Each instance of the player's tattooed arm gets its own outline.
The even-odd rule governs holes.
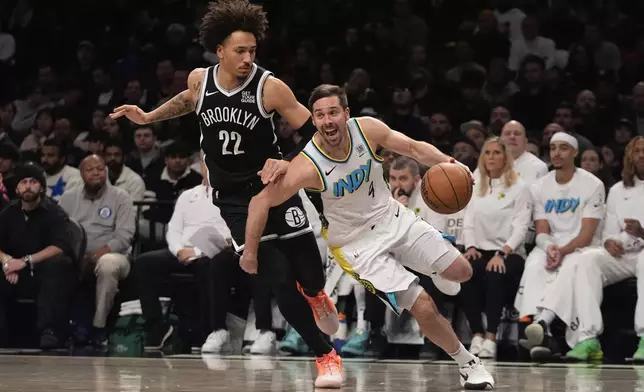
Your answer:
[[[158,108],[147,114],[147,118],[149,122],[154,122],[161,121],[182,116],[195,110],[200,96],[204,77],[205,69],[195,69],[190,74],[188,78],[188,89],[180,93],[166,102]]]
[[[165,120],[182,116],[194,111],[201,95],[202,86],[205,70],[203,69],[195,69],[190,74],[188,78],[188,89],[180,93],[166,102],[162,105],[151,112],[145,112],[136,105],[123,105],[114,109],[113,113],[109,114],[111,118],[116,119],[124,116],[134,123],[141,125]]]

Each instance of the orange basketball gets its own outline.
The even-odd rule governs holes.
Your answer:
[[[431,167],[424,175],[422,181],[421,192],[424,202],[434,211],[441,214],[452,214],[461,210],[467,205],[471,198],[473,190],[473,182],[468,170],[458,164],[452,163],[441,163]]]

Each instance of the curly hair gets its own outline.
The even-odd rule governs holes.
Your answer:
[[[261,6],[250,4],[248,0],[220,0],[208,3],[208,9],[201,22],[199,30],[199,38],[202,45],[208,50],[212,52],[216,51],[218,45],[221,45],[234,31],[242,31],[250,33],[254,35],[257,41],[262,40],[268,27],[268,20],[266,15]]]
[[[632,156],[634,152],[635,145],[640,141],[644,141],[644,137],[640,136],[636,136],[629,142],[626,148],[624,156],[622,175],[622,179],[625,187],[634,187],[634,177],[636,174],[636,170],[634,161]]]

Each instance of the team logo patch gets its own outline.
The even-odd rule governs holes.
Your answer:
[[[102,219],[106,219],[110,218],[112,214],[112,210],[108,207],[106,206],[99,208],[99,215]]]
[[[306,216],[302,210],[298,207],[293,206],[287,209],[285,216],[285,220],[288,225],[293,228],[297,228],[301,227],[305,225],[307,221]]]

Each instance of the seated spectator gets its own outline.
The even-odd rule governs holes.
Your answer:
[[[15,113],[15,109],[13,103],[9,102],[0,102],[0,144],[10,144],[15,147],[18,148],[15,143],[11,138],[15,137],[13,129],[11,127],[11,123],[13,120]]]
[[[58,201],[63,193],[77,187],[82,186],[82,181],[79,170],[66,164],[66,150],[63,144],[56,140],[46,140],[41,149],[41,163],[46,173],[47,189],[47,195]]]
[[[75,188],[65,193],[60,200],[60,205],[72,219],[76,220],[84,229],[87,235],[87,248],[85,257],[81,264],[81,278],[86,279],[89,272],[96,277],[96,308],[94,316],[92,342],[99,347],[107,345],[106,320],[112,308],[114,299],[118,291],[119,280],[125,279],[129,275],[130,265],[128,258],[135,229],[135,217],[130,196],[124,191],[107,183],[107,172],[104,161],[96,155],[91,155],[82,161],[80,168],[84,186]]]
[[[203,183],[183,192],[177,201],[175,210],[169,223],[166,238],[169,248],[148,252],[140,255],[133,264],[133,276],[136,281],[147,332],[146,350],[160,350],[174,329],[164,321],[159,298],[162,282],[173,272],[193,272],[199,281],[198,285],[199,291],[213,290],[210,307],[213,313],[206,318],[211,320],[210,328],[213,332],[208,336],[201,352],[222,353],[230,351],[230,338],[226,324],[226,315],[229,308],[230,291],[233,281],[246,278],[238,264],[237,259],[230,250],[230,231],[221,217],[219,209],[212,204],[212,190],[206,184],[205,178]]]
[[[529,130],[542,129],[552,117],[554,109],[553,98],[551,94],[545,86],[545,63],[543,59],[534,55],[528,55],[523,59],[519,72],[520,91],[510,98],[509,106],[513,119],[520,121]]]
[[[638,293],[644,288],[644,276],[640,276],[644,266],[644,230],[641,226],[644,222],[644,137],[638,136],[628,144],[622,175],[622,180],[611,188],[608,197],[606,219],[602,236],[603,246],[591,247],[570,257],[578,258],[576,273],[568,280],[560,282],[552,292],[556,299],[543,304],[544,309],[550,309],[568,325],[572,327],[573,319],[578,327],[574,332],[570,327],[566,334],[567,344],[574,348],[566,354],[566,358],[579,361],[601,360],[603,355],[598,337],[603,331],[602,313],[600,309],[604,287],[631,277],[637,277]],[[640,296],[635,312],[635,331],[640,339],[639,344],[633,356],[633,361],[644,362],[644,315]],[[551,299],[549,292],[545,298]]]
[[[461,124],[460,129],[464,136],[470,140],[475,144],[477,150],[481,151],[483,145],[488,137],[487,131],[481,122],[477,120],[472,120]]]
[[[135,130],[134,135],[134,141],[136,149],[127,157],[125,164],[141,176],[146,183],[146,187],[150,186],[148,181],[157,179],[163,170],[163,161],[161,151],[156,145],[157,142],[154,128],[147,126],[142,126]]]
[[[5,189],[7,195],[11,200],[15,195],[16,182],[13,174],[14,164],[19,162],[20,154],[17,148],[9,144],[0,144],[0,174],[2,174],[4,179]]]
[[[607,194],[609,190],[616,182],[609,168],[605,165],[603,157],[599,149],[594,148],[584,151],[581,157],[581,168],[591,173],[601,180],[604,185]]]
[[[527,145],[528,141],[526,137],[526,131],[522,124],[513,120],[505,124],[501,132],[501,138],[505,143],[509,152],[513,159],[514,169],[521,179],[528,184],[533,184],[540,178],[544,176],[548,173],[548,166],[536,156],[527,151]]]
[[[122,146],[118,140],[110,139],[105,145],[104,159],[108,169],[108,178],[111,184],[126,191],[134,201],[138,201],[143,200],[145,189],[145,184],[142,178],[131,169],[124,164],[124,154]]]
[[[414,211],[417,215],[440,231],[444,231],[446,224],[446,215],[442,215],[435,212],[428,207],[423,200],[420,192],[421,180],[418,163],[410,158],[404,156],[400,156],[394,160],[389,170],[388,181],[394,198],[406,207]]]
[[[546,302],[543,296],[547,295],[557,280],[574,273],[576,265],[572,254],[578,250],[593,245],[596,241],[597,228],[604,215],[605,190],[600,180],[583,169],[574,167],[574,163],[579,146],[576,139],[567,133],[559,132],[550,139],[550,154],[552,163],[555,169],[539,180],[533,188],[534,214],[536,226],[536,246],[528,256],[515,303],[521,317],[536,316],[533,323],[526,327],[525,334],[526,339],[522,339],[521,344],[530,351],[531,357],[535,360],[547,359],[552,353],[548,336],[549,330],[541,328],[551,323],[556,318],[550,307],[553,302]]]
[[[526,151],[538,158],[542,155],[541,151],[540,144],[537,140],[533,139],[528,139],[526,146]],[[546,171],[547,174],[547,169]],[[547,168],[547,164],[546,167]]]
[[[147,190],[150,194],[152,200],[165,201],[176,201],[180,193],[185,190],[195,187],[202,182],[202,176],[190,168],[190,152],[181,142],[176,142],[166,148],[165,157],[165,166],[159,176],[155,178],[150,177],[145,180],[147,185]],[[144,213],[144,218],[154,222],[166,223],[169,222],[173,210],[172,206],[164,205],[152,207]]]
[[[513,160],[508,148],[500,138],[494,137],[485,142],[478,164],[480,178],[476,183],[471,200],[467,207],[464,220],[464,238],[467,251],[464,256],[471,262],[473,270],[472,279],[462,284],[460,298],[473,334],[470,352],[482,358],[496,358],[496,337],[503,307],[511,303],[516,293],[523,269],[525,255],[524,242],[531,220],[532,203],[529,185],[520,179],[514,168]],[[488,327],[484,330],[481,315],[484,308]]]
[[[20,151],[24,152],[28,151],[33,152],[39,151],[45,140],[52,136],[52,133],[54,122],[53,112],[49,109],[42,109],[37,113],[34,124],[29,135],[25,138],[20,146]]]
[[[57,204],[45,198],[46,181],[43,170],[34,164],[23,164],[16,169],[17,192],[20,199],[13,202],[0,213],[0,261],[2,262],[4,275],[0,282],[0,347],[6,342],[7,325],[6,312],[7,301],[16,296],[19,291],[17,287],[29,288],[33,283],[38,287],[37,308],[37,328],[41,335],[40,344],[41,349],[59,349],[62,336],[68,323],[67,314],[67,306],[74,284],[74,269],[72,259],[68,256],[70,247],[65,228],[69,223],[68,218]]]
[[[496,106],[491,109],[489,119],[488,134],[499,136],[504,125],[512,119],[511,113],[507,107],[503,106]]]
[[[593,56],[594,62],[598,69],[617,71],[621,68],[622,62],[620,50],[615,44],[604,39],[602,29],[598,23],[594,22],[590,22],[585,25],[585,28],[583,38],[583,42],[589,49],[594,57]]]
[[[582,153],[586,150],[594,148],[594,146],[590,140],[576,131],[573,119],[573,114],[574,114],[572,105],[566,102],[561,102],[555,110],[553,121],[553,123],[560,125],[564,130],[566,132],[574,136],[577,140],[580,148],[579,152]]]
[[[461,82],[461,77],[464,72],[469,71],[476,71],[482,74],[486,73],[485,69],[482,65],[478,64],[473,61],[474,52],[470,43],[466,40],[459,40],[456,44],[455,55],[458,63],[446,73],[445,77],[447,81],[457,84]]]
[[[6,188],[3,182],[3,176],[1,172],[0,175],[0,211],[1,211],[6,207],[9,205],[9,198],[7,194]]]
[[[451,155],[455,157],[455,159],[467,166],[470,170],[474,169],[479,158],[479,154],[480,152],[476,146],[473,141],[465,137],[461,137],[455,141],[452,153]]]
[[[99,132],[89,134],[86,140],[88,144],[88,149],[87,151],[88,155],[94,154],[99,156],[103,156],[105,149],[105,145],[108,139],[105,135]]]
[[[26,94],[25,99],[19,99],[14,101],[15,115],[11,124],[11,128],[20,135],[22,140],[28,132],[33,126],[35,122],[37,114],[44,109],[51,109],[56,105],[48,101],[47,97],[43,94],[42,87],[32,82],[26,89]]]
[[[528,16],[523,19],[522,24],[522,37],[513,41],[510,50],[509,65],[509,69],[516,72],[524,58],[528,55],[535,55],[544,60],[546,69],[552,68],[555,62],[556,48],[555,42],[548,38],[539,35],[539,25],[536,17]]]

